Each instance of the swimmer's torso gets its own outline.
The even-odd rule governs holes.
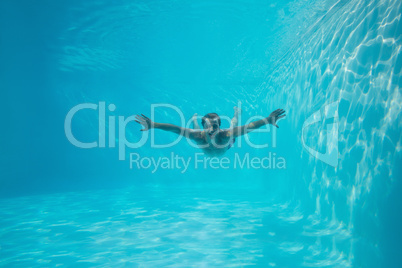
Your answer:
[[[200,138],[197,142],[197,143],[207,156],[220,156],[222,155],[232,146],[233,142],[233,137],[229,137],[227,130],[222,130],[217,133],[215,138],[211,141],[212,140],[208,139],[206,131],[202,131],[200,134]]]

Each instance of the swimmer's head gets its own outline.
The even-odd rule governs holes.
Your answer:
[[[212,138],[218,133],[220,128],[221,122],[220,117],[215,113],[207,113],[202,119],[202,124],[203,128],[207,130],[207,134]]]

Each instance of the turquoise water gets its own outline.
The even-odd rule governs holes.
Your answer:
[[[38,2],[5,0],[0,2],[0,75],[2,120],[0,166],[0,267],[249,267],[398,267],[402,224],[401,173],[402,42],[401,1],[197,1],[42,1]],[[129,148],[148,134],[154,135],[156,145],[176,141],[176,134],[159,131],[141,132],[138,123],[125,121],[135,114],[154,116],[156,122],[181,124],[177,110],[164,106],[151,110],[152,104],[170,104],[182,112],[187,123],[195,112],[201,116],[212,111],[231,119],[234,105],[242,107],[239,125],[256,116],[267,116],[275,109],[284,108],[288,117],[278,122],[279,128],[242,136],[222,158],[230,162],[227,167],[195,165],[196,154],[202,152],[183,140],[166,148],[154,148],[150,139],[137,148]],[[179,164],[164,168],[137,166],[129,159],[135,155],[142,159],[164,159],[172,164],[174,158],[190,159],[188,169]],[[75,106],[87,103],[96,108],[78,111],[72,119],[71,130],[75,139],[86,144],[97,142],[93,148],[81,148],[72,143],[66,125],[68,115]],[[248,157],[266,161],[266,166],[240,165],[236,160]],[[258,149],[249,143],[270,145]],[[228,128],[230,122],[224,121],[221,127]]]

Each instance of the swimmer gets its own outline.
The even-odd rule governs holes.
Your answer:
[[[153,128],[171,132],[181,135],[195,142],[203,151],[206,155],[213,156],[221,156],[233,145],[235,138],[241,136],[259,128],[267,124],[272,124],[278,128],[277,121],[286,116],[284,109],[278,109],[274,111],[266,118],[252,122],[246,125],[241,126],[237,126],[238,120],[239,109],[234,106],[234,116],[231,121],[231,125],[229,129],[220,129],[221,121],[217,113],[209,113],[202,117],[202,125],[205,130],[201,130],[196,119],[198,114],[194,114],[192,118],[194,129],[185,128],[171,124],[153,122],[149,118],[142,114],[137,116],[135,121],[145,127],[140,131],[146,131]]]

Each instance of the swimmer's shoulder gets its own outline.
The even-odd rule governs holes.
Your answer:
[[[230,138],[232,137],[232,130],[230,129],[224,129],[220,131],[219,136],[220,143],[226,143],[229,139]]]
[[[219,134],[221,138],[229,138],[232,134],[232,129],[222,129]]]

